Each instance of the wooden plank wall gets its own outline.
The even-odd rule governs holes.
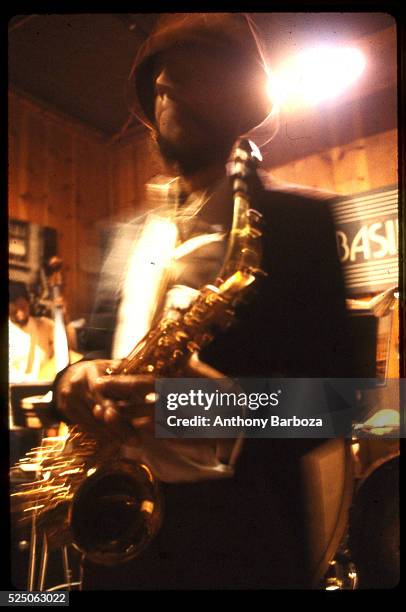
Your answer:
[[[149,203],[145,201],[145,183],[154,176],[163,172],[162,166],[156,153],[150,135],[143,129],[137,131],[132,136],[112,146],[111,167],[112,182],[111,199],[112,211],[116,220],[124,220],[129,217],[133,217],[135,212],[151,207]]]
[[[10,92],[9,106],[9,217],[53,227],[57,230],[59,251],[64,260],[65,293],[71,318],[75,318],[88,312],[94,293],[96,277],[99,265],[99,239],[96,223],[110,213],[110,151],[105,145],[104,138],[96,133],[45,108],[15,92]]]
[[[398,179],[397,130],[393,129],[389,131],[378,133],[365,138],[360,138],[350,143],[337,147],[291,162],[279,167],[269,169],[274,177],[280,180],[329,190],[343,195],[354,194],[390,185],[396,184]]]
[[[112,219],[121,220],[133,215],[143,207],[144,184],[149,178],[162,171],[159,162],[153,154],[147,134],[141,130],[114,144],[95,131],[48,109],[11,91],[9,109],[10,136],[9,209],[10,217],[50,226],[57,230],[61,256],[65,259],[66,294],[72,319],[87,314],[91,308],[100,264],[100,230],[108,225]],[[343,194],[358,193],[366,190],[397,183],[397,130],[390,130],[300,159],[270,170],[279,179],[334,191]]]

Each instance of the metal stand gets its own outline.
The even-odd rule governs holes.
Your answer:
[[[34,511],[31,521],[28,568],[26,587],[27,591],[82,590],[83,578],[83,557],[80,559],[77,570],[78,578],[74,579],[74,573],[72,566],[78,563],[76,558],[71,559],[72,547],[64,545],[55,550],[49,550],[48,536],[39,523],[37,511]],[[63,583],[47,588],[47,582],[50,557],[52,555],[52,561],[58,559],[62,569]],[[33,465],[37,465],[37,470],[31,471],[31,479],[35,472],[35,478],[40,477],[41,452],[44,447],[44,437],[45,431],[42,429],[38,451],[38,463],[34,460]],[[22,540],[18,545],[22,551],[27,545],[27,541]]]

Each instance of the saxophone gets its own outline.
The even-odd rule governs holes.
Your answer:
[[[36,463],[35,480],[17,485],[11,497],[12,518],[17,527],[34,521],[46,536],[49,547],[62,547],[71,544],[87,559],[103,565],[111,565],[127,561],[138,555],[149,543],[159,529],[162,519],[162,502],[159,485],[151,470],[147,465],[120,458],[119,447],[112,446],[108,448],[77,426],[68,428],[66,435],[44,439],[41,447],[31,450],[11,471],[32,471]],[[234,208],[232,225],[224,262],[218,278],[213,283],[203,287],[190,307],[176,318],[162,318],[144,337],[115,370],[107,370],[110,374],[148,373],[158,377],[175,376],[180,373],[191,354],[199,351],[213,339],[215,327],[227,327],[235,315],[235,307],[245,295],[247,290],[261,273],[262,246],[262,215],[250,205],[251,189],[261,187],[255,171],[261,156],[256,146],[248,140],[241,140],[236,145],[227,169],[232,180]]]

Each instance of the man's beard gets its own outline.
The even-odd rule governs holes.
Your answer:
[[[195,145],[188,143],[172,143],[160,134],[156,132],[154,135],[154,139],[157,145],[161,156],[163,160],[170,168],[174,169],[183,176],[191,176],[200,170],[215,164],[225,164],[228,158],[233,142],[232,138],[211,134],[200,143]]]

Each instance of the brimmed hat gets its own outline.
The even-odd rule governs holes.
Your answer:
[[[226,58],[226,62],[235,62],[233,69],[236,78],[241,80],[241,99],[248,102],[246,116],[243,121],[244,133],[253,128],[264,120],[271,110],[271,104],[264,88],[253,90],[251,82],[260,83],[261,79],[245,82],[243,78],[242,66],[249,67],[253,74],[260,74],[264,82],[267,75],[267,71],[258,39],[253,34],[247,16],[242,13],[173,13],[161,15],[154,30],[141,46],[136,56],[129,78],[132,111],[145,126],[154,128],[154,88],[153,83],[154,65],[160,52],[174,46],[180,46],[186,42],[215,49]]]

